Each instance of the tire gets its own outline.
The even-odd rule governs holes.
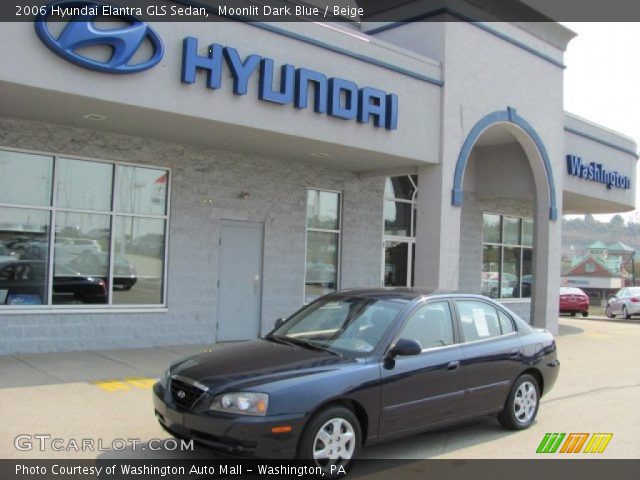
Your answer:
[[[540,398],[540,392],[537,380],[532,376],[528,374],[523,374],[514,383],[508,396],[502,411],[498,416],[499,421],[503,427],[509,430],[520,430],[527,429],[535,420],[539,408]]]
[[[624,319],[629,319],[632,317],[628,313],[626,306],[623,306],[622,311],[622,315]]]
[[[582,313],[582,317],[586,317],[584,318],[588,317],[589,314],[588,311],[583,311]]]
[[[347,471],[358,454],[361,446],[362,436],[360,423],[354,413],[347,408],[340,406],[332,406],[315,414],[307,424],[301,438],[297,456],[300,459],[313,461],[315,465],[322,467],[325,471],[325,475],[335,475],[339,472],[330,470],[331,465],[340,465]],[[340,429],[336,432],[336,427]]]
[[[612,312],[611,307],[610,305],[607,305],[605,311],[606,316],[611,319],[615,318],[615,316]]]
[[[577,312],[574,311],[570,312],[570,316],[573,317],[577,316],[576,315],[576,313]]]

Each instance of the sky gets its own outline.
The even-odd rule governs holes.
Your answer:
[[[564,76],[564,110],[580,116],[626,135],[640,143],[640,64],[637,59],[640,58],[640,23],[587,23],[561,22],[579,35],[569,43],[565,56],[566,69]],[[622,214],[625,219],[640,222],[640,212],[636,211]],[[595,215],[598,220],[608,221],[612,215]],[[636,209],[640,206],[637,196]],[[640,181],[640,174],[635,181]]]

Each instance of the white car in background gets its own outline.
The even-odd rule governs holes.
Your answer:
[[[640,287],[627,287],[620,290],[607,301],[606,312],[606,316],[610,318],[615,318],[616,315],[622,315],[623,318],[628,319],[633,315],[640,315]]]
[[[101,253],[102,249],[98,241],[94,239],[84,238],[57,238],[55,246],[57,251],[61,251],[69,255],[79,255],[87,253]]]

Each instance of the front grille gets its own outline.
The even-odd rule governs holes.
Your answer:
[[[171,396],[176,405],[186,410],[191,409],[206,391],[195,385],[176,378],[170,378],[170,386]]]

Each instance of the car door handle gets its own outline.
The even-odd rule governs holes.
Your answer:
[[[520,353],[520,350],[518,349],[512,349],[514,350],[510,350],[508,353],[509,358],[515,358],[519,357]]]
[[[460,361],[452,361],[447,364],[447,370],[456,370],[460,367],[461,363]]]

